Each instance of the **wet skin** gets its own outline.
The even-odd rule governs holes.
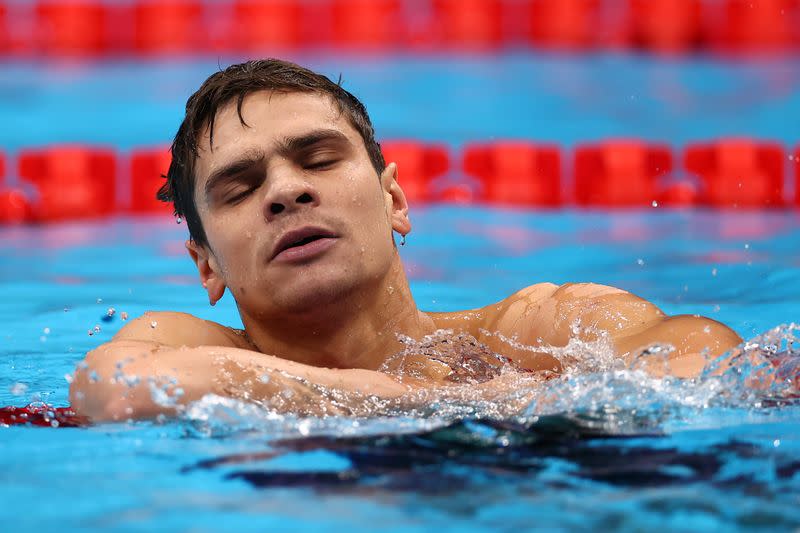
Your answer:
[[[425,313],[416,308],[392,235],[411,232],[408,205],[397,179],[402,170],[390,162],[380,176],[371,164],[361,137],[329,98],[317,94],[257,92],[245,97],[240,121],[234,104],[223,107],[216,118],[212,145],[207,131],[201,139],[196,168],[195,198],[209,243],[186,242],[212,306],[229,289],[237,304],[245,330],[240,331],[178,312],[149,313],[127,324],[111,341],[90,352],[77,370],[70,392],[73,408],[96,420],[144,418],[175,411],[153,402],[147,381],[176,380],[182,390],[181,404],[196,400],[210,393],[262,401],[301,380],[326,387],[382,397],[398,397],[415,389],[441,386],[449,368],[418,357],[419,377],[401,381],[380,370],[391,356],[402,350],[397,333],[418,339],[441,328],[468,333],[526,370],[560,372],[560,362],[546,353],[548,346],[566,346],[572,336],[591,341],[603,335],[621,358],[631,358],[648,345],[659,343],[673,345],[668,372],[685,378],[700,373],[708,356],[724,353],[742,340],[721,323],[699,316],[666,316],[654,305],[619,289],[591,284],[536,284],[484,308],[450,313]],[[290,409],[300,412],[326,413],[325,400],[301,388]],[[121,363],[125,374],[138,376],[141,382],[133,387],[111,379]],[[531,346],[532,350],[516,349],[488,330]],[[267,371],[278,377],[265,384],[251,379],[253,373]],[[93,370],[101,379],[89,379]]]

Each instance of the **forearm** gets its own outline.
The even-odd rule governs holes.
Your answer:
[[[71,405],[78,412],[95,420],[122,420],[130,418],[151,418],[161,414],[174,415],[188,403],[198,400],[207,394],[216,394],[259,403],[280,411],[315,415],[336,414],[348,409],[348,402],[367,396],[394,398],[407,392],[408,388],[383,374],[364,370],[335,370],[313,367],[243,349],[205,346],[188,348],[167,347],[146,342],[120,341],[104,345],[89,353],[84,363],[76,371],[70,392]]]

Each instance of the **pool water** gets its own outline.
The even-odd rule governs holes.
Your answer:
[[[123,423],[81,428],[10,427],[2,430],[2,494],[7,501],[26,502],[35,509],[5,518],[13,528],[194,529],[278,529],[427,530],[440,527],[507,530],[533,526],[562,529],[671,527],[684,530],[741,528],[790,530],[800,526],[800,406],[791,398],[754,397],[739,381],[720,382],[728,392],[701,384],[668,384],[605,372],[555,383],[522,420],[486,420],[481,406],[460,413],[443,405],[425,417],[298,419],[231,402],[209,398],[177,421]],[[792,212],[735,214],[663,211],[600,213],[565,211],[546,213],[474,208],[435,207],[414,210],[415,230],[402,250],[416,298],[424,310],[443,310],[482,306],[534,281],[591,280],[623,287],[653,301],[670,313],[699,312],[729,324],[748,340],[796,317],[799,282],[795,245],[800,219]],[[43,228],[0,229],[3,344],[0,371],[0,405],[25,405],[32,401],[67,404],[67,376],[85,351],[110,338],[122,324],[121,313],[135,316],[149,309],[180,309],[229,324],[239,323],[231,299],[208,308],[181,243],[186,229],[172,220],[116,220],[111,223],[80,223]],[[798,348],[787,330],[782,350]],[[106,322],[109,307],[116,313]]]
[[[430,405],[423,416],[298,418],[219,398],[206,398],[176,420],[106,424],[83,428],[0,427],[0,498],[14,509],[3,515],[4,530],[276,530],[427,531],[445,528],[472,531],[536,528],[547,530],[798,530],[800,524],[800,406],[789,383],[759,392],[750,386],[760,370],[744,366],[742,372],[690,381],[649,379],[634,370],[603,368],[583,376],[551,381],[514,417],[491,417],[503,406],[465,400]],[[414,231],[401,251],[418,305],[431,312],[484,306],[534,282],[592,281],[622,287],[656,303],[668,313],[700,313],[726,323],[775,361],[770,376],[797,375],[800,291],[799,212],[672,211],[659,208],[631,211],[528,211],[481,207],[427,206],[413,209]],[[310,63],[333,75],[341,70],[370,108],[381,138],[412,137],[457,143],[508,136],[572,143],[618,135],[682,142],[719,136],[746,134],[794,143],[800,108],[797,62],[721,63],[702,58],[680,61],[604,56],[586,58],[510,56],[478,58],[316,59]],[[183,244],[187,229],[170,218],[119,219],[0,230],[0,405],[67,404],[68,377],[85,352],[109,338],[130,318],[149,310],[180,310],[237,327],[239,320],[231,297],[209,308]],[[217,63],[85,65],[0,64],[1,115],[11,127],[0,130],[0,145],[10,149],[62,141],[105,142],[123,148],[166,141],[177,126],[184,98]]]

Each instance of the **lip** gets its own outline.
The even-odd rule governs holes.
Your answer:
[[[273,251],[272,260],[286,261],[291,262],[303,261],[314,257],[329,249],[339,237],[332,232],[324,228],[311,226],[306,226],[286,233],[279,239]],[[310,237],[318,237],[317,239],[300,246],[291,246],[292,244]]]

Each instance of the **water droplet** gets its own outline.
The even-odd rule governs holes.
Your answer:
[[[150,326],[151,328],[155,329],[157,326],[157,321],[151,321]]]
[[[50,421],[50,426],[54,428],[56,428],[59,426],[59,422],[56,420],[54,419]]]
[[[68,373],[69,374],[65,374],[64,377],[65,381],[69,384],[71,384],[73,381],[74,380],[73,375]]]
[[[636,261],[639,266],[643,266],[645,263],[643,259],[640,258]]]
[[[103,302],[103,299],[101,298],[97,298],[96,303],[97,303],[99,304]]]
[[[109,318],[110,317],[114,316],[116,312],[114,308],[113,307],[109,307],[107,310],[106,314]]]
[[[710,326],[706,326],[703,328],[703,332],[707,334],[708,334],[712,331],[711,330]]]
[[[715,313],[719,312],[721,308],[720,307],[717,303],[713,308],[713,312]]]
[[[88,331],[88,336],[92,336],[94,335],[94,331],[90,329]]]
[[[89,376],[89,380],[91,383],[95,383],[99,381],[99,376],[97,372],[93,370],[90,374]]]
[[[749,243],[745,243],[744,247],[745,249],[749,249],[750,247]]]
[[[12,385],[9,390],[12,395],[17,396],[23,395],[27,392],[28,388],[27,384],[17,382]]]
[[[177,215],[175,219],[177,224],[181,224],[182,222],[182,217]]]
[[[259,378],[259,380],[260,382],[265,384],[269,383],[271,378],[270,378],[269,374],[262,374]]]
[[[67,311],[68,313],[70,309],[68,307],[64,307],[63,312],[67,313]]]
[[[652,201],[651,205],[653,208],[657,208],[659,204],[658,203],[655,199],[654,201]]]
[[[712,276],[716,277],[718,272],[716,268],[713,268],[711,272]]]
[[[121,319],[124,321],[128,319],[128,315],[127,312],[122,311],[120,315]]]
[[[99,333],[101,331],[101,327],[99,325],[95,325],[93,329],[93,330],[95,333]]]
[[[51,331],[49,327],[45,327],[43,330],[43,333],[46,335],[50,334]]]
[[[777,448],[778,447],[781,445],[781,440],[779,439],[775,439],[773,442],[773,446]]]

